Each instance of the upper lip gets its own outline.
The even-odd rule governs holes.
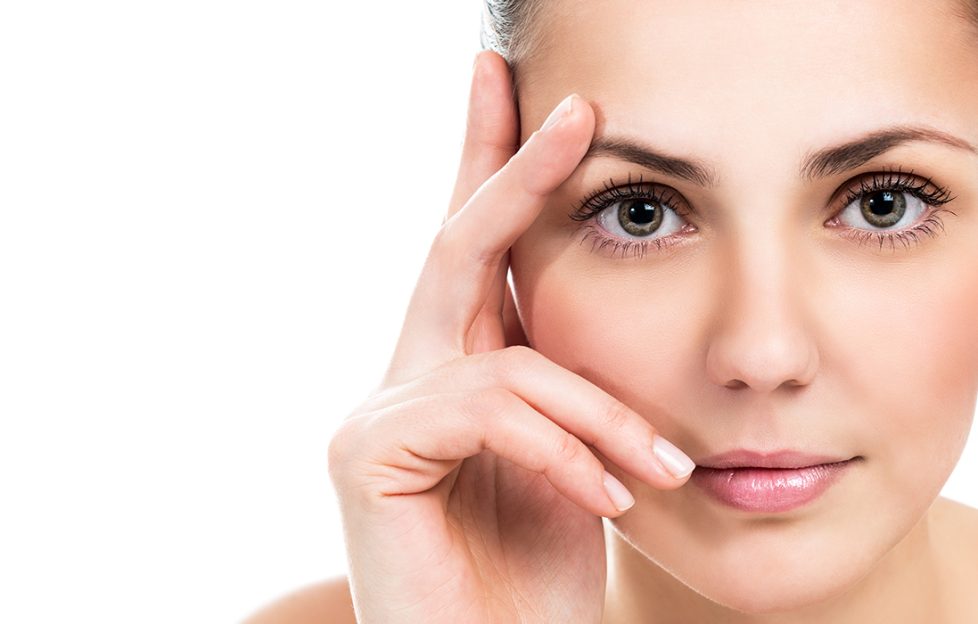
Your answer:
[[[772,468],[798,468],[830,463],[845,461],[852,457],[840,457],[836,455],[816,454],[793,450],[782,450],[770,452],[757,451],[746,449],[736,449],[731,451],[713,455],[703,458],[697,462],[698,466],[708,468],[720,469],[749,467]]]

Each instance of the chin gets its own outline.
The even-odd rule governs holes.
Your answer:
[[[820,603],[839,598],[855,587],[882,562],[911,527],[902,524],[909,516],[894,517],[885,513],[860,513],[842,508],[827,512],[829,517],[814,515],[808,522],[774,518],[759,519],[749,522],[718,522],[716,517],[698,516],[694,527],[680,523],[663,527],[661,532],[652,533],[634,519],[629,527],[622,517],[616,525],[619,532],[636,548],[687,588],[722,607],[746,614],[804,613],[808,609],[818,612]],[[674,531],[684,535],[680,540]]]
[[[726,574],[707,575],[690,586],[706,598],[728,609],[746,614],[802,613],[807,608],[816,608],[822,602],[841,596],[867,573],[869,566],[856,566],[850,558],[833,561],[823,560],[811,561],[791,568],[769,569],[757,569],[739,564]]]

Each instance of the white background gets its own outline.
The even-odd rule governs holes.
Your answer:
[[[339,517],[325,465],[325,447],[342,418],[377,384],[395,342],[409,294],[451,194],[462,138],[472,59],[479,48],[479,1],[336,3],[297,1],[7,2],[0,11],[0,498],[0,622],[235,622],[272,598],[308,583],[344,573],[346,566]],[[944,494],[978,507],[978,449],[973,438]]]

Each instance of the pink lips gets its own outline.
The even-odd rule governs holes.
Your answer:
[[[739,450],[700,460],[690,479],[719,502],[744,511],[774,513],[787,511],[805,504],[817,498],[842,476],[860,457],[846,459],[788,451],[766,454],[743,450]]]

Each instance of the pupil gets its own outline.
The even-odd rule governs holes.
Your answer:
[[[869,208],[872,213],[878,215],[884,215],[892,213],[894,209],[894,205],[895,201],[892,192],[888,191],[880,191],[870,196],[869,202]],[[884,199],[878,200],[877,198],[881,196]]]
[[[634,223],[645,224],[652,222],[655,218],[655,207],[644,200],[635,200],[629,205],[628,212],[628,216]]]

